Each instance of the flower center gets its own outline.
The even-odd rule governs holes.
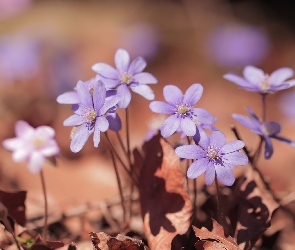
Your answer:
[[[176,106],[176,110],[175,114],[182,116],[180,117],[185,117],[190,115],[191,112],[189,111],[193,108],[190,106],[185,105],[187,104],[177,104]]]
[[[265,74],[264,78],[260,85],[261,88],[263,92],[267,92],[270,86],[269,77],[269,75],[267,74]]]
[[[207,152],[206,156],[214,160],[216,160],[220,158],[219,151],[220,149],[215,147],[211,145],[210,145],[207,150]]]
[[[84,113],[81,115],[83,118],[85,122],[88,129],[92,129],[94,127],[95,123],[95,122],[97,115],[94,109],[92,108],[85,107],[84,109]]]
[[[43,139],[39,138],[35,138],[33,142],[34,147],[37,149],[38,149],[44,146],[45,142]]]
[[[131,74],[126,73],[128,72],[123,72],[121,75],[120,79],[122,83],[129,84],[133,81],[133,75]]]

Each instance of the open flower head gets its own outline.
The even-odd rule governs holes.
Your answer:
[[[151,74],[146,72],[142,72],[146,66],[146,61],[142,57],[138,57],[130,63],[130,58],[129,54],[126,50],[122,49],[117,49],[115,56],[115,61],[116,69],[109,65],[105,63],[97,63],[92,66],[93,71],[95,71],[101,79],[105,83],[106,89],[117,89],[117,94],[121,99],[118,104],[120,108],[124,109],[127,108],[131,100],[131,94],[129,88],[134,92],[140,94],[145,98],[149,100],[154,100],[154,94],[151,88],[146,84],[153,84],[157,83],[157,79]]]
[[[185,94],[176,86],[170,85],[165,86],[163,91],[166,102],[158,101],[154,101],[150,103],[150,109],[154,112],[162,114],[171,114],[163,123],[160,129],[163,137],[166,138],[170,136],[177,131],[178,132],[183,131],[184,134],[188,136],[195,136],[198,126],[195,124],[200,124],[211,125],[215,122],[215,118],[207,110],[200,108],[194,108],[194,106],[198,101],[201,97],[203,92],[203,88],[201,84],[194,84],[189,87]]]
[[[72,135],[72,139],[70,147],[73,152],[78,152],[82,149],[89,137],[92,133],[94,134],[93,138],[94,146],[97,147],[100,141],[100,132],[105,132],[109,127],[109,122],[106,116],[109,113],[114,113],[120,97],[114,96],[106,97],[106,90],[104,84],[100,81],[94,82],[93,87],[93,93],[91,93],[85,84],[81,80],[77,85],[77,94],[80,102],[78,105],[74,105],[74,115],[71,116],[64,121],[64,126],[75,126],[75,131]]]
[[[286,67],[278,69],[269,75],[265,73],[260,69],[253,66],[246,66],[243,71],[244,78],[232,73],[224,74],[224,78],[236,84],[242,88],[251,91],[257,92],[263,94],[269,93],[273,93],[280,90],[287,89],[295,85],[295,80],[291,80],[287,81],[287,79],[291,78],[294,73],[292,69]]]
[[[40,172],[44,164],[45,158],[48,157],[54,156],[59,154],[60,150],[57,143],[54,138],[55,132],[51,127],[47,126],[40,126],[35,129],[26,122],[21,120],[15,123],[15,132],[16,136],[15,138],[5,139],[2,143],[3,147],[9,150],[13,151],[12,157],[15,162],[27,161],[28,167],[31,173],[36,173]]]
[[[86,86],[84,86],[89,92],[93,99],[94,88],[94,84],[97,82],[101,82],[102,81],[97,78],[97,77],[89,80],[85,82],[79,81],[73,91],[66,92],[62,94],[57,97],[57,102],[61,104],[71,104],[73,105],[73,109],[76,109],[78,104],[81,103],[80,97],[77,91],[78,84],[82,84],[82,83]],[[119,131],[121,128],[121,120],[117,113],[115,112],[107,112],[106,115],[106,119],[108,120],[109,124],[109,129],[115,131]],[[106,91],[106,98],[113,96],[116,96],[116,90],[110,90]]]
[[[251,108],[247,107],[246,108],[249,114],[249,117],[238,114],[233,114],[232,117],[241,124],[251,130],[255,133],[263,137],[263,138],[265,142],[264,155],[265,159],[269,159],[272,155],[274,150],[270,138],[274,138],[281,141],[289,144],[290,146],[295,147],[295,143],[288,139],[280,136],[278,135],[281,131],[281,127],[279,123],[274,121],[269,121],[263,122],[259,120],[259,119]]]
[[[232,168],[239,165],[246,165],[248,162],[248,157],[244,154],[238,151],[244,147],[244,142],[238,140],[226,143],[226,137],[222,132],[218,131],[213,131],[209,137],[204,132],[201,136],[201,140],[199,141],[199,145],[187,145],[181,146],[175,149],[175,152],[180,158],[193,159],[195,160],[190,166],[187,172],[187,176],[192,179],[196,178],[205,173],[205,181],[207,185],[211,185],[214,180],[216,175],[219,181],[225,185],[230,186],[234,184],[235,178]]]

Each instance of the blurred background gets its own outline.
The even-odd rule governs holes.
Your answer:
[[[145,71],[150,72],[158,79],[159,83],[151,86],[155,92],[157,100],[163,100],[162,88],[167,84],[175,84],[184,91],[193,83],[201,83],[204,87],[204,93],[197,105],[210,111],[217,119],[216,127],[227,134],[229,141],[235,139],[229,127],[236,124],[243,138],[250,149],[255,149],[259,138],[251,132],[237,124],[231,117],[232,112],[246,115],[245,106],[249,106],[260,114],[261,99],[258,94],[241,90],[235,85],[223,79],[224,74],[230,72],[241,74],[245,65],[254,65],[269,73],[280,67],[290,67],[295,70],[295,2],[282,0],[229,1],[219,0],[146,1],[142,0],[127,1],[71,0],[0,0],[0,140],[14,136],[14,123],[20,119],[28,121],[32,126],[49,125],[56,129],[56,138],[61,148],[61,155],[57,161],[57,167],[45,166],[45,174],[48,188],[50,209],[61,210],[87,202],[102,200],[117,195],[117,185],[109,157],[106,143],[102,141],[97,149],[93,147],[91,139],[79,154],[74,154],[69,150],[71,128],[62,126],[63,121],[72,113],[70,105],[61,105],[56,102],[57,95],[73,89],[78,80],[85,81],[95,76],[90,66],[98,62],[105,62],[114,66],[114,54],[119,47],[129,51],[132,59],[142,55],[147,61],[148,65]],[[15,164],[11,158],[11,153],[0,147],[0,188],[7,190],[28,190],[28,217],[43,212],[39,177],[28,172],[25,163]],[[295,150],[287,145],[274,141],[275,154],[270,161],[261,160],[260,167],[277,191],[290,192],[295,189],[293,178],[295,171]],[[295,141],[295,90],[290,89],[267,97],[267,118],[281,123],[283,127],[282,135]],[[155,115],[148,108],[149,102],[133,92],[130,108],[132,147],[140,147],[149,128],[149,122]],[[124,117],[122,111],[119,116]]]

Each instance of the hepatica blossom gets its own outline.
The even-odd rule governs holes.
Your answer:
[[[186,145],[175,148],[175,152],[180,158],[193,159],[195,160],[190,166],[187,172],[187,177],[192,179],[196,178],[205,173],[205,181],[207,185],[211,185],[215,179],[215,174],[219,181],[225,185],[230,186],[234,184],[235,178],[232,168],[238,165],[245,165],[249,162],[247,156],[238,151],[244,147],[244,142],[238,140],[226,143],[226,137],[222,132],[218,131],[213,131],[209,137],[204,132],[202,135],[198,145]]]
[[[244,126],[248,128],[258,135],[262,136],[265,142],[264,155],[265,159],[269,159],[272,156],[273,152],[273,147],[270,138],[273,138],[289,144],[290,146],[295,147],[295,143],[290,140],[285,138],[278,135],[280,133],[281,129],[281,128],[280,124],[274,121],[261,122],[258,117],[257,117],[253,111],[253,110],[248,107],[246,107],[247,110],[249,114],[249,117],[237,114],[233,114],[232,117],[237,121]]]
[[[269,93],[273,93],[280,90],[287,89],[295,85],[295,80],[291,80],[287,81],[290,77],[292,77],[294,73],[292,69],[286,67],[278,69],[273,72],[269,75],[265,73],[260,69],[253,66],[246,66],[243,71],[243,78],[235,74],[229,73],[224,75],[224,78],[236,84],[242,88],[251,91],[257,92],[263,94]]]
[[[142,72],[146,66],[146,61],[142,57],[138,57],[130,63],[130,57],[127,51],[123,49],[118,49],[115,55],[115,61],[116,69],[109,65],[105,63],[97,63],[92,66],[93,71],[95,71],[101,79],[105,83],[106,89],[117,89],[117,94],[121,99],[118,104],[119,108],[123,109],[127,108],[131,100],[131,94],[129,88],[134,92],[140,94],[145,98],[149,100],[154,100],[154,94],[150,87],[145,84],[153,84],[157,83],[157,79],[151,74],[146,72]]]
[[[12,157],[15,162],[27,161],[28,167],[31,173],[36,173],[40,172],[44,164],[45,158],[57,155],[60,151],[57,143],[54,138],[55,132],[51,127],[47,126],[40,126],[35,129],[26,122],[21,120],[15,123],[15,132],[16,136],[15,138],[5,139],[1,144],[7,149],[13,151]]]
[[[109,127],[109,122],[106,117],[107,113],[114,113],[116,110],[115,106],[119,103],[119,97],[115,96],[106,97],[106,90],[104,84],[100,81],[95,81],[93,84],[93,90],[91,91],[86,87],[88,86],[81,81],[79,81],[76,88],[79,104],[74,106],[74,112],[75,114],[71,116],[64,121],[64,126],[75,126],[76,130],[73,134],[71,143],[70,147],[73,152],[78,152],[82,149],[89,137],[92,133],[94,134],[93,138],[94,146],[97,147],[100,141],[100,132],[105,132]],[[72,97],[74,98],[74,94]]]
[[[183,131],[184,134],[188,136],[193,136],[196,134],[197,128],[196,124],[200,124],[211,125],[215,122],[215,118],[207,111],[201,108],[194,108],[194,106],[201,97],[203,92],[203,88],[201,84],[193,84],[186,92],[184,95],[180,89],[176,86],[172,85],[168,85],[164,87],[163,91],[164,97],[167,102],[158,101],[154,101],[150,103],[150,109],[154,112],[162,114],[171,114],[163,123],[160,129],[163,137],[166,138],[170,136],[175,132]]]

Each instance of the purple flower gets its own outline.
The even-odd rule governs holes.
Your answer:
[[[152,111],[157,113],[164,114],[170,114],[171,116],[166,119],[160,128],[162,136],[166,138],[170,136],[175,132],[183,131],[187,136],[195,136],[197,129],[196,124],[201,124],[211,125],[215,122],[215,118],[207,111],[201,108],[195,108],[193,107],[196,103],[201,97],[203,92],[203,88],[201,84],[194,84],[189,87],[184,96],[182,92],[177,86],[172,85],[168,85],[164,87],[163,91],[164,97],[167,102],[157,101],[151,102],[149,106]]]
[[[251,117],[247,117],[242,115],[237,114],[233,114],[232,117],[241,124],[246,127],[253,131],[255,133],[263,137],[265,142],[264,155],[265,159],[269,159],[272,156],[273,152],[273,147],[270,138],[274,138],[286,143],[290,144],[293,147],[295,147],[295,143],[290,140],[285,138],[278,135],[280,133],[281,129],[281,128],[280,124],[274,121],[262,122],[259,119],[255,114],[251,108],[247,107],[246,108],[247,110],[250,116]]]
[[[106,90],[104,84],[100,81],[95,81],[93,84],[93,95],[89,90],[85,84],[81,80],[77,85],[77,93],[79,101],[80,101],[78,105],[74,105],[74,110],[75,114],[71,116],[64,121],[64,126],[78,126],[77,130],[73,134],[72,139],[70,147],[72,152],[79,152],[83,147],[91,134],[94,133],[93,140],[95,148],[96,146],[97,148],[100,141],[100,132],[105,132],[109,127],[109,123],[106,117],[105,117],[107,113],[114,113],[116,108],[115,107],[120,99],[115,96],[111,96],[106,98]]]
[[[20,162],[26,159],[28,166],[29,170],[33,173],[37,173],[41,171],[43,165],[46,157],[50,157],[59,154],[60,150],[56,141],[54,140],[55,132],[51,127],[47,126],[40,126],[35,129],[26,122],[21,120],[15,123],[15,132],[16,136],[15,138],[5,139],[2,143],[3,147],[9,150],[13,151],[12,157],[15,162]]]
[[[91,67],[101,78],[105,84],[106,89],[117,89],[117,94],[121,99],[118,104],[119,108],[123,109],[127,108],[131,100],[131,94],[129,90],[130,87],[132,91],[141,95],[145,98],[149,100],[154,100],[154,94],[150,87],[145,84],[153,84],[157,83],[157,79],[150,73],[142,72],[146,66],[146,61],[142,57],[138,57],[130,63],[130,57],[127,51],[123,49],[118,49],[115,55],[115,59],[116,69],[109,65],[105,63],[97,63]]]
[[[218,131],[213,131],[209,138],[205,133],[200,137],[203,138],[199,141],[199,145],[189,145],[181,146],[175,149],[175,153],[181,158],[192,159],[196,159],[190,166],[187,172],[187,177],[193,179],[198,177],[205,172],[205,181],[207,185],[211,185],[215,178],[215,173],[219,181],[225,185],[230,186],[234,183],[235,177],[232,168],[238,165],[246,165],[248,162],[248,157],[244,154],[237,151],[244,147],[244,142],[238,140],[226,143],[226,137],[222,132]]]
[[[94,87],[94,83],[99,81],[101,81],[96,78],[93,78],[85,82],[79,81],[74,89],[74,91],[70,91],[62,94],[57,97],[57,102],[61,104],[73,104],[73,108],[75,108],[77,104],[81,103],[79,94],[77,92],[77,88],[78,84],[83,83],[92,96],[93,95]],[[121,128],[121,120],[117,113],[115,112],[108,112],[106,115],[106,119],[108,120],[109,124],[109,129],[115,131],[119,131]],[[115,96],[117,91],[113,90],[108,90],[110,91],[106,91],[106,97]]]
[[[243,71],[244,78],[241,77],[235,74],[229,73],[224,75],[224,78],[236,84],[242,88],[251,91],[257,92],[263,94],[269,93],[273,93],[280,90],[287,89],[295,85],[295,80],[285,81],[289,78],[292,77],[294,73],[292,69],[287,67],[278,69],[269,75],[265,73],[260,69],[253,66],[246,66]]]

